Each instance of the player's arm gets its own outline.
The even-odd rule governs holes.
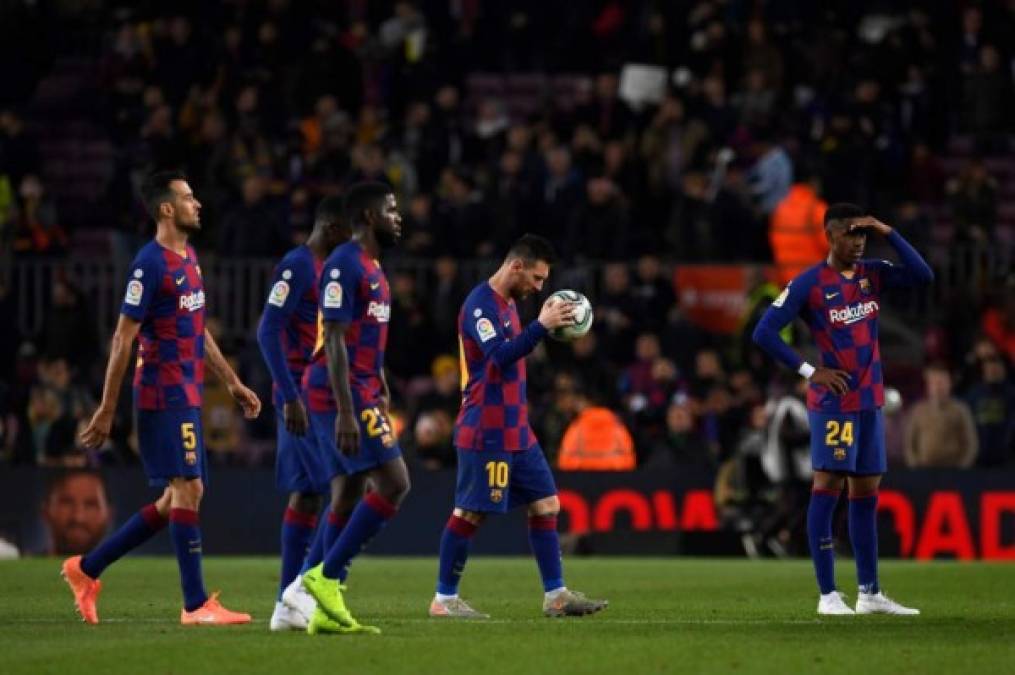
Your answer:
[[[345,342],[345,334],[349,326],[347,322],[331,321],[324,321],[324,345],[329,379],[338,409],[336,421],[336,441],[340,451],[347,456],[356,454],[359,448],[359,429],[354,410],[350,383],[348,355]]]
[[[799,354],[781,339],[779,332],[796,318],[805,304],[810,287],[798,277],[786,287],[782,293],[765,312],[755,328],[752,337],[755,343],[773,358],[792,370],[814,383],[828,387],[837,394],[842,395],[848,391],[848,373],[842,370],[811,366]]]
[[[286,324],[295,311],[300,297],[304,294],[309,283],[312,283],[301,270],[288,267],[282,270],[281,266],[268,297],[257,330],[257,341],[274,383],[278,386],[284,401],[284,409],[283,413],[285,426],[289,432],[302,436],[308,427],[307,413],[299,394],[299,389],[287,365],[282,345],[282,333]],[[284,276],[287,270],[291,274],[287,280]]]
[[[544,303],[536,320],[532,321],[518,336],[509,339],[504,336],[502,329],[496,320],[497,314],[495,308],[483,307],[484,315],[477,319],[472,328],[475,337],[485,355],[493,360],[502,369],[527,356],[544,337],[554,328],[570,325],[574,322],[574,310],[576,303],[561,302],[550,298]]]
[[[254,419],[259,415],[261,408],[261,402],[255,393],[243,384],[222,353],[210,332],[206,328],[204,333],[205,349],[205,359],[212,372],[226,385],[229,392],[241,407],[247,419]]]
[[[932,270],[923,257],[896,230],[873,217],[869,216],[855,221],[851,225],[851,229],[863,228],[884,235],[899,257],[901,264],[897,265],[885,261],[881,261],[881,277],[882,287],[888,288],[895,287],[907,287],[925,285],[933,281],[934,275]]]
[[[380,374],[380,378],[382,387],[381,394],[381,402],[382,412],[386,415],[389,413],[391,401],[391,396],[390,389],[386,375],[386,369],[382,368]]]
[[[141,323],[131,317],[121,314],[111,340],[110,355],[105,375],[102,398],[100,403],[88,425],[79,437],[86,448],[96,448],[102,445],[109,435],[124,375],[129,365],[133,343],[139,332]]]

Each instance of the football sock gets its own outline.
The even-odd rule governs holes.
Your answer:
[[[848,507],[849,534],[854,553],[859,591],[866,593],[877,593],[879,590],[877,564],[877,508],[878,496],[876,492],[865,495],[850,496]]]
[[[201,565],[202,548],[198,512],[190,509],[174,508],[170,511],[169,530],[177,556],[184,601],[185,611],[194,611],[206,602],[207,596],[204,586]]]
[[[328,551],[337,539],[349,517],[336,515],[328,505],[324,512],[325,516],[321,518],[305,560],[300,571],[301,575],[322,562],[326,551]]]
[[[347,523],[332,546],[325,552],[323,574],[326,578],[345,580],[350,562],[382,528],[397,511],[397,507],[375,491],[366,494],[353,511]]]
[[[839,495],[839,490],[813,489],[807,515],[807,526],[809,545],[819,588],[822,595],[832,592],[836,589],[834,577],[834,540],[832,534],[832,522]]]
[[[308,545],[315,532],[317,521],[317,515],[310,513],[303,513],[288,507],[285,512],[281,530],[281,572],[278,598],[281,599],[282,593],[298,574],[307,554]]]
[[[557,516],[530,516],[528,520],[528,531],[530,544],[533,554],[536,559],[545,592],[556,591],[564,586],[559,538],[557,531]]]
[[[93,579],[97,579],[106,568],[131,550],[141,545],[166,526],[166,519],[159,514],[154,504],[148,504],[136,513],[110,536],[100,543],[97,547],[81,559],[81,570]]]
[[[468,556],[471,540],[477,529],[477,525],[457,516],[452,515],[448,521],[442,535],[440,542],[440,553],[437,589],[438,599],[445,599],[440,596],[448,596],[453,597],[457,595],[459,582],[463,572]]]

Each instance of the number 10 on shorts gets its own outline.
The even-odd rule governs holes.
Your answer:
[[[503,488],[507,487],[509,478],[509,466],[507,462],[501,461],[488,461],[485,466],[488,477],[489,488]]]

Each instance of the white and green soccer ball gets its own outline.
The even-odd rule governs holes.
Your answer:
[[[559,341],[572,341],[587,334],[593,324],[594,312],[588,299],[581,293],[568,289],[555,291],[550,297],[559,301],[578,304],[575,311],[575,324],[556,328],[550,331],[549,336]]]

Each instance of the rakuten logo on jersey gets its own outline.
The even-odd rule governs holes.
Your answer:
[[[878,312],[879,308],[877,301],[858,302],[854,305],[848,306],[841,309],[829,309],[829,320],[834,325],[850,325],[860,321]]]
[[[179,296],[179,308],[193,312],[204,307],[205,303],[205,292],[202,290]]]
[[[391,310],[390,305],[386,303],[379,303],[375,301],[371,301],[367,308],[367,316],[373,317],[380,323],[384,323],[389,322]]]

